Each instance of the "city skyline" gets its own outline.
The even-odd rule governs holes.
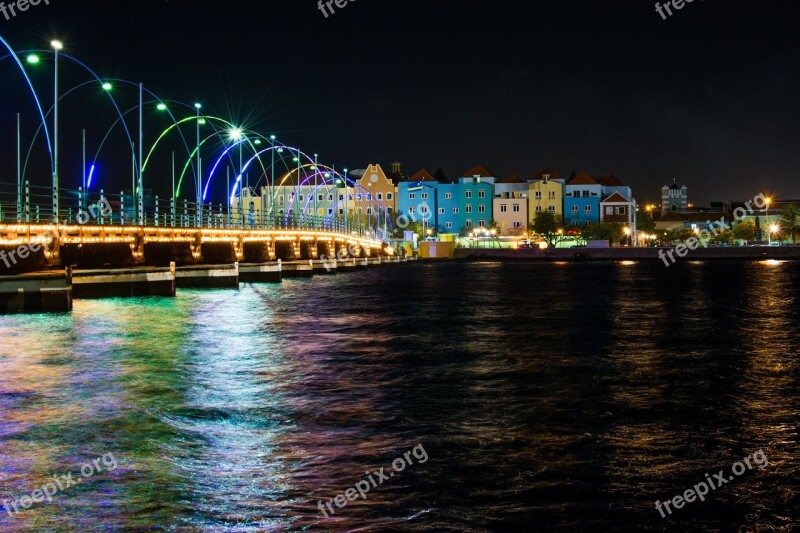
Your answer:
[[[781,3],[752,10],[743,1],[719,7],[698,2],[663,21],[648,3],[626,10],[611,10],[589,4],[564,6],[549,1],[523,7],[507,2],[493,3],[465,2],[459,10],[411,1],[402,5],[351,3],[326,19],[313,3],[236,4],[215,12],[183,2],[157,3],[159,17],[149,10],[90,2],[80,6],[41,5],[0,23],[0,33],[17,49],[46,48],[51,38],[63,39],[66,51],[88,64],[102,77],[140,81],[163,97],[204,103],[208,108],[249,128],[277,135],[284,142],[319,152],[325,159],[354,169],[376,160],[386,165],[397,159],[408,173],[424,167],[442,167],[450,177],[479,162],[501,175],[530,173],[547,164],[568,176],[572,171],[616,175],[646,197],[674,179],[691,185],[695,203],[744,198],[753,190],[765,190],[779,197],[800,197],[792,175],[799,161],[793,149],[795,112],[787,103],[800,84],[797,73],[786,68],[800,53],[781,24],[789,24]],[[79,176],[80,129],[88,128],[91,145],[114,116],[95,113],[91,98],[82,95],[63,105],[63,172]],[[7,169],[14,165],[14,113],[23,112],[25,133],[35,121],[21,83],[3,84],[0,164]],[[770,36],[755,40],[739,39],[744,29],[771,27]],[[46,105],[48,101],[48,74],[32,75]],[[10,79],[11,65],[0,65],[4,79]],[[398,29],[390,32],[369,29],[392,24]],[[75,73],[64,67],[65,88]],[[120,159],[125,151],[117,146],[113,155]],[[479,28],[465,37],[461,28]],[[675,52],[657,53],[663,47]]]

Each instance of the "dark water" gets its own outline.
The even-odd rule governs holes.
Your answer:
[[[800,263],[634,264],[482,264],[411,265],[232,291],[181,291],[176,299],[79,301],[69,315],[0,317],[0,500],[19,498],[103,455],[117,464],[10,518],[0,506],[1,531],[300,531],[738,531],[800,528],[800,348]],[[653,504],[679,494],[761,449],[770,464],[749,471],[663,519]],[[327,519],[317,507],[365,479],[365,471],[392,470],[392,462],[416,446],[428,456],[375,487]]]

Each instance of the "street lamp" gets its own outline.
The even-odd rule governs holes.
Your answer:
[[[772,234],[777,234],[780,230],[780,226],[777,224],[772,224],[769,228],[769,243],[771,246]]]
[[[201,193],[202,182],[201,179],[201,174],[200,135],[200,110],[203,106],[199,103],[195,103],[196,113],[196,161],[197,168],[196,179],[197,183],[196,188],[196,223],[197,227],[200,227],[202,223],[202,210],[200,206],[202,200]]]
[[[630,244],[630,237],[632,233],[632,231],[630,227],[628,226],[626,226],[623,231],[628,239],[628,243]]]
[[[59,196],[58,190],[59,184],[58,161],[59,154],[58,133],[58,103],[59,99],[58,90],[58,61],[59,53],[63,48],[63,43],[58,40],[53,40],[50,44],[54,51],[54,144],[53,175],[53,223],[58,224]]]

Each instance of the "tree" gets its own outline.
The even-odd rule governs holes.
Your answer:
[[[624,233],[623,225],[619,223],[609,222],[601,222],[587,225],[582,231],[582,237],[586,240],[606,240],[610,243],[618,243],[622,241]]]
[[[793,243],[797,244],[797,237],[800,233],[800,208],[796,205],[787,205],[782,210],[781,214],[782,230],[789,235],[790,235]]]
[[[637,228],[640,232],[651,233],[656,233],[656,226],[651,213],[646,210],[637,212],[637,219],[636,224]]]
[[[750,220],[746,220],[739,223],[735,226],[731,232],[732,236],[735,240],[746,241],[744,242],[755,240],[756,231],[754,222]]]
[[[565,238],[562,218],[553,214],[548,210],[537,213],[532,223],[533,229],[547,244],[549,248],[553,248]]]

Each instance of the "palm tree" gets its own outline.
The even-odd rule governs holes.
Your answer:
[[[796,205],[788,205],[783,207],[781,215],[782,226],[782,230],[791,235],[792,242],[796,244],[797,242],[797,235],[800,234],[800,208]]]

